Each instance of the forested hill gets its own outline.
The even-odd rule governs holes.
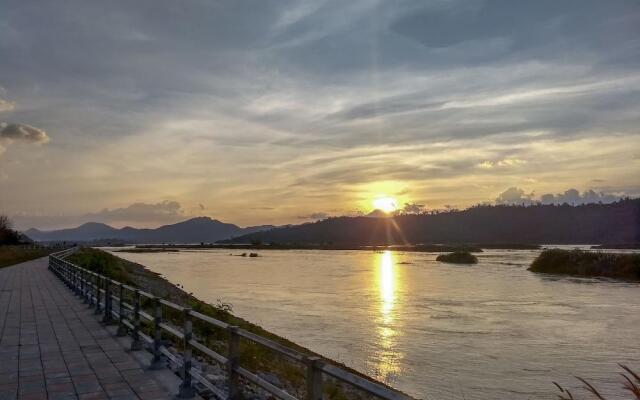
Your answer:
[[[245,235],[224,241],[224,243],[282,243],[352,245],[358,246],[396,244],[445,243],[522,243],[543,244],[640,243],[640,199],[627,199],[611,204],[514,206],[477,206],[465,210],[413,215],[400,215],[390,218],[354,217],[335,217],[312,223],[279,228]]]

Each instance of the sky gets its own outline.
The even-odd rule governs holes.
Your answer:
[[[18,228],[60,228],[92,220],[118,225],[153,226],[203,215],[242,225],[299,223],[330,216],[370,212],[374,198],[389,196],[408,209],[462,207],[484,202],[573,201],[609,200],[640,194],[640,3],[635,0],[541,0],[525,2],[507,0],[367,1],[317,0],[305,1],[183,0],[97,1],[73,0],[50,2],[0,0],[0,212],[10,215]]]

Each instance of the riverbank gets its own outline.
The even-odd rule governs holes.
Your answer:
[[[543,251],[533,262],[529,270],[533,272],[588,277],[604,277],[623,280],[634,281],[640,281],[640,254],[627,254],[599,252],[576,250],[568,250],[553,249]]]
[[[98,249],[82,248],[68,259],[79,265],[101,273],[120,281],[139,287],[143,290],[164,298],[175,303],[190,307],[194,310],[251,332],[308,355],[322,357],[317,354],[284,338],[267,331],[259,326],[233,315],[231,305],[220,302],[209,304],[198,299],[142,265],[130,262]],[[306,367],[274,354],[265,348],[248,342],[242,342],[240,349],[240,364],[262,376],[273,384],[298,397],[304,397]],[[226,332],[214,330],[209,326],[194,325],[194,330],[203,340],[208,347],[222,354],[226,353]],[[325,384],[325,399],[369,399],[351,387],[327,377]],[[211,381],[219,383],[221,390],[225,388],[225,370],[214,362],[200,357],[199,362],[204,366]],[[247,386],[246,398],[266,399],[261,391]],[[326,359],[322,359],[328,363],[333,364],[360,376],[370,378],[340,363]]]
[[[61,247],[47,247],[31,245],[0,245],[0,268],[9,266],[46,256],[53,252],[61,250]]]

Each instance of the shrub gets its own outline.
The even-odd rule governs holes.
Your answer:
[[[440,255],[436,258],[436,262],[437,261],[448,263],[461,264],[474,264],[478,262],[478,260],[476,256],[466,251],[457,251],[452,253]]]

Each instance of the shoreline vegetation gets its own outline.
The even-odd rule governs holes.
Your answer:
[[[629,281],[640,281],[640,254],[634,253],[629,254],[617,253],[611,253],[577,250],[571,250],[549,249],[542,252],[533,262],[529,269],[531,272],[584,277],[603,277]]]
[[[454,252],[437,256],[436,261],[452,264],[476,264],[478,261],[477,257],[469,252],[463,251]]]
[[[380,251],[389,250],[409,252],[430,252],[443,253],[460,252],[479,253],[486,249],[525,250],[538,250],[542,247],[537,244],[503,243],[505,244],[427,244],[405,245],[381,246],[370,246],[326,244],[271,243],[267,244],[260,243],[244,244],[229,244],[202,243],[198,244],[145,244],[137,245],[131,249],[114,250],[117,252],[142,253],[164,252],[184,250],[210,249],[251,250],[361,250]]]
[[[323,357],[289,340],[274,334],[257,325],[236,316],[232,314],[232,306],[219,300],[214,305],[204,302],[165,279],[161,275],[151,271],[144,266],[115,256],[103,250],[83,247],[69,257],[68,260],[80,266],[102,274],[119,281],[136,286],[143,290],[217,319],[236,326],[311,356],[322,357],[323,361],[340,367],[366,379],[375,380],[338,362]],[[305,378],[306,370],[303,366],[276,354],[265,348],[250,342],[242,342],[240,348],[240,364],[292,394],[302,398],[305,392]],[[325,399],[346,400],[365,400],[371,397],[347,385],[328,377],[325,380]],[[221,354],[226,352],[226,332],[215,330],[211,326],[194,323],[194,332],[201,336],[205,345]],[[223,390],[225,386],[224,368],[212,361],[198,356],[197,361],[207,365],[208,375],[213,382],[218,382]],[[244,384],[245,398],[265,399],[271,398],[261,391]],[[165,318],[171,320],[171,313],[166,313]],[[385,386],[390,386],[378,381]]]

